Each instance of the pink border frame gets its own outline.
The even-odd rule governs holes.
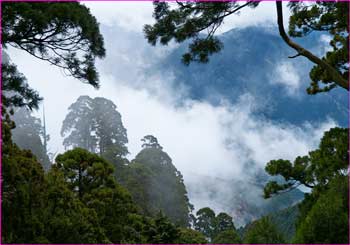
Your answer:
[[[76,0],[78,1],[70,0],[61,0],[57,1],[53,0],[29,0],[25,1],[19,0],[18,1],[14,0],[0,0],[0,39],[1,45],[2,43],[2,2],[47,2],[51,1],[56,2],[152,2],[152,0]],[[0,211],[0,244],[5,244],[2,241],[2,181],[3,183],[2,176],[2,121],[0,127],[0,135],[1,139],[0,150],[1,154],[0,161]],[[350,126],[350,92],[348,92],[348,129]],[[220,2],[226,0],[193,0],[193,2]],[[2,45],[0,47],[0,75],[2,74]],[[348,175],[348,197],[350,197],[350,175]],[[348,229],[349,237],[350,242],[350,212],[348,212],[348,217],[349,225]],[[256,0],[252,0],[258,2],[275,2],[275,0],[262,0],[260,1]],[[0,92],[2,91],[2,76],[0,76]],[[307,2],[316,2],[316,0],[301,0]],[[350,2],[350,0],[337,0],[340,2]],[[0,104],[2,103],[2,93],[0,93]],[[178,0],[165,0],[171,2],[180,1]],[[335,2],[332,0],[323,0],[326,2]],[[2,106],[0,106],[0,115],[2,115]],[[348,134],[348,139],[350,139],[350,130]],[[30,244],[33,245],[44,245],[42,244]],[[60,244],[63,245],[74,245],[72,244]],[[350,211],[350,201],[348,207]],[[283,1],[289,2],[288,0],[280,0]],[[253,245],[262,245],[260,244],[250,244]],[[93,245],[101,245],[99,244],[90,244]],[[136,245],[134,244],[125,244],[128,245]],[[185,2],[187,0],[179,0]],[[348,22],[350,24],[350,16]],[[349,54],[349,62],[350,60],[350,52]],[[350,73],[348,79],[350,81]],[[245,1],[243,0],[236,0],[239,1]],[[19,244],[12,244],[15,245],[21,245]],[[349,169],[350,167],[350,161],[349,163]],[[297,0],[291,0],[294,1],[299,1]],[[192,245],[191,243],[187,245]]]

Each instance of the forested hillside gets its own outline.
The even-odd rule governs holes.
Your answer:
[[[290,243],[295,234],[295,230],[297,218],[299,214],[297,205],[295,205],[276,212],[272,212],[268,215],[261,218],[262,219],[266,217],[277,229],[284,238],[286,242]],[[243,238],[254,223],[255,222],[251,222],[242,227],[238,230],[240,236]]]

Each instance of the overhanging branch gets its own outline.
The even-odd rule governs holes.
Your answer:
[[[320,66],[327,71],[332,78],[334,82],[335,83],[339,86],[347,90],[349,90],[349,82],[341,76],[341,74],[333,67],[323,60],[319,58],[298,44],[292,41],[286,33],[284,27],[283,21],[283,17],[282,2],[280,1],[276,1],[277,17],[278,26],[280,35],[285,42],[291,47],[296,50],[298,54],[305,57],[311,61],[312,62]]]

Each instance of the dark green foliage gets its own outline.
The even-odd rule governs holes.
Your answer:
[[[243,241],[244,243],[255,244],[272,244],[285,243],[285,240],[283,236],[277,229],[277,228],[271,221],[268,217],[263,217],[263,218],[256,221],[251,224],[244,236],[244,240]]]
[[[345,2],[318,2],[315,4],[310,5],[303,2],[291,2],[289,5],[291,9],[292,13],[289,24],[289,34],[294,37],[304,37],[314,31],[328,32],[331,37],[330,43],[331,50],[327,52],[323,59],[338,71],[345,80],[348,80],[349,72],[349,63],[348,58],[349,54],[348,47],[349,34],[348,33],[349,5]],[[308,93],[312,94],[329,91],[337,86],[332,79],[331,75],[324,68],[319,65],[315,65],[310,72],[311,85],[308,89]],[[320,83],[326,86],[320,87]]]
[[[278,2],[276,2],[278,17],[277,23],[281,37],[287,44],[298,52],[294,58],[298,56],[303,56],[309,59],[315,66],[310,72],[311,83],[307,91],[310,94],[328,91],[338,86],[338,85],[348,90],[348,84],[347,80],[349,67],[348,62],[348,49],[347,44],[348,36],[348,3],[338,2],[319,2],[311,4],[307,4],[300,2],[294,2],[289,5],[292,12],[289,29],[290,35],[294,37],[299,37],[304,36],[313,31],[327,31],[332,37],[330,44],[332,50],[327,52],[325,56],[320,59],[309,51],[292,41],[287,35],[284,30],[282,5]],[[244,8],[249,7],[256,8],[259,3],[250,1],[241,4],[237,1],[219,2],[177,2],[176,8],[165,2],[156,1],[154,4],[154,18],[156,22],[152,25],[145,25],[144,32],[149,44],[156,45],[158,41],[163,45],[167,45],[172,39],[179,43],[189,40],[188,52],[184,54],[182,60],[186,65],[193,61],[205,63],[208,62],[209,56],[220,51],[223,46],[221,41],[214,35],[216,31],[222,24],[227,16],[237,13]],[[325,86],[321,87],[318,85],[321,81]],[[207,34],[201,35],[205,30]]]
[[[179,237],[175,242],[175,243],[180,244],[207,244],[208,242],[203,234],[197,231],[187,228],[181,228],[179,231]]]
[[[317,191],[313,191],[310,195],[311,197],[307,198],[300,206],[301,212],[298,221],[297,233],[294,239],[294,243],[340,243],[345,244],[349,243],[348,230],[349,224],[348,215],[349,211],[348,206],[349,199],[348,198],[348,176],[341,176],[336,179],[331,180],[326,191],[319,193]]]
[[[35,57],[46,61],[67,71],[73,76],[98,88],[98,75],[94,63],[96,58],[101,58],[105,56],[105,52],[102,35],[100,33],[98,24],[95,18],[91,14],[87,7],[77,2],[50,2],[44,3],[24,2],[8,3],[2,3],[2,43],[6,49],[8,45],[24,50]]]
[[[208,206],[197,211],[195,219],[194,228],[198,231],[202,233],[205,237],[214,243],[239,243],[240,239],[233,222],[232,217],[225,213],[220,213],[216,216],[215,212],[211,209]],[[229,242],[234,241],[236,242]]]
[[[110,188],[114,188],[116,184],[112,175],[113,171],[113,167],[106,161],[95,154],[90,153],[83,149],[79,148],[75,148],[74,150],[67,151],[66,153],[58,155],[56,159],[56,167],[61,170],[64,174],[65,181],[68,183],[71,190],[77,193],[78,197],[82,200],[86,194],[90,194],[93,190],[98,189],[102,189],[105,187]]]
[[[223,213],[219,213],[216,217],[216,233],[219,233],[228,230],[234,230],[236,229],[233,222],[232,217],[227,214],[222,212]]]
[[[238,234],[235,230],[231,229],[230,230],[226,230],[221,232],[215,236],[212,242],[214,244],[237,244],[241,243],[241,240]]]
[[[43,196],[45,189],[44,172],[41,165],[29,151],[19,149],[16,145],[11,142],[5,142],[6,147],[3,142],[2,163],[2,174],[3,178],[2,197],[2,224],[3,222],[2,230],[3,242],[8,243],[36,243],[41,242],[44,236],[44,226],[41,218],[43,203]]]
[[[14,124],[6,110],[2,110],[2,182],[3,180],[2,189],[2,243],[26,243],[48,242],[43,236],[44,232],[40,216],[41,212],[40,208],[43,206],[43,193],[45,189],[44,172],[41,165],[29,151],[20,149],[12,142],[10,130],[14,128]]]
[[[156,208],[152,206],[156,204],[150,199],[151,197],[149,193],[151,188],[151,184],[156,176],[154,172],[150,168],[145,166],[142,164],[136,162],[132,162],[126,166],[120,166],[116,163],[113,164],[119,166],[119,167],[116,168],[115,175],[117,179],[131,194],[134,201],[139,207],[142,213],[146,215],[155,216]]]
[[[42,166],[29,151],[20,149],[12,142],[10,129],[13,127],[8,115],[4,114],[3,118],[2,167],[3,185],[2,194],[2,242],[9,243],[76,243],[80,242],[87,243],[100,243],[108,241],[101,230],[97,221],[97,217],[93,210],[87,209],[71,192],[63,178],[63,174],[53,169],[45,176]]]
[[[266,171],[271,175],[280,175],[284,178],[286,182],[281,184],[275,181],[271,181],[265,186],[264,195],[267,199],[272,195],[287,191],[291,189],[295,188],[301,184],[311,188],[318,187],[324,187],[333,179],[347,174],[347,168],[349,160],[348,149],[348,129],[334,128],[325,133],[317,150],[311,151],[308,156],[298,157],[295,160],[293,165],[289,160],[271,160],[266,166]]]
[[[6,53],[3,56],[3,61],[1,69],[2,74],[2,100],[3,106],[8,107],[6,108],[21,107],[25,106],[31,109],[38,109],[38,104],[42,99],[36,91],[30,88],[25,77],[18,71],[16,66],[10,63],[9,59]]]
[[[43,223],[46,228],[46,237],[48,237],[51,243],[108,243],[109,239],[105,236],[104,231],[99,225],[97,213],[92,209],[87,207],[74,195],[64,177],[64,174],[55,167],[54,166],[47,176],[47,188],[45,192],[46,197],[44,202],[43,215],[44,216]]]
[[[111,240],[105,236],[105,228],[100,226],[100,220],[95,209],[85,206],[82,201],[78,199],[65,180],[63,172],[54,166],[45,178],[41,165],[30,152],[18,149],[16,145],[6,142],[5,153],[3,156],[3,174],[4,178],[3,195],[3,214],[2,218],[3,226],[3,242],[10,243],[107,243]],[[128,207],[126,201],[126,210],[133,210]],[[119,208],[119,211],[125,212],[125,210]]]
[[[153,222],[153,227],[147,232],[150,236],[150,243],[159,244],[165,244],[174,243],[178,236],[178,231],[175,225],[171,223],[167,217],[162,214],[162,212],[159,212],[157,216],[155,218]]]
[[[201,209],[197,211],[196,216],[195,229],[205,235],[206,238],[212,239],[215,235],[216,222],[215,218],[215,212],[211,209],[208,207],[204,208],[201,208]]]
[[[297,219],[299,215],[299,209],[298,205],[294,205],[294,206],[289,207],[279,211],[271,212],[271,213],[267,215],[262,217],[262,218],[267,217],[270,221],[282,235],[288,243],[291,242],[293,237],[295,236]],[[248,229],[249,229],[254,221],[247,224],[243,227],[241,227],[237,230],[241,238],[243,238]]]
[[[80,96],[69,108],[69,112],[63,122],[61,133],[62,136],[66,136],[63,143],[67,149],[69,146],[83,148],[91,152],[98,153],[101,155],[107,154],[109,155],[113,154],[117,157],[125,156],[128,152],[125,144],[128,142],[126,130],[122,123],[120,113],[116,110],[116,106],[112,101],[99,97],[93,99],[88,96]]]
[[[24,108],[19,108],[21,109],[16,109],[14,114],[12,118],[17,126],[12,130],[12,136],[13,140],[20,148],[30,150],[36,157],[46,171],[50,168],[51,164],[50,160],[48,156],[48,153],[43,143],[44,141],[44,136],[49,141],[49,135],[44,135],[43,127],[40,119],[35,117],[31,115],[31,113],[28,109]]]
[[[63,172],[63,176],[69,187],[76,195],[87,207],[92,209],[96,212],[98,221],[100,224],[109,240],[114,243],[120,243],[129,241],[131,239],[136,239],[133,235],[136,231],[130,224],[130,220],[136,212],[136,208],[132,201],[129,193],[117,183],[113,175],[113,166],[97,155],[80,148],[69,151],[62,155],[58,155],[56,159],[57,164],[56,167]]]

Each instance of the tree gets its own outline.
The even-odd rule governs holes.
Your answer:
[[[75,147],[80,147],[85,149],[91,152],[95,152],[97,145],[97,140],[96,136],[91,134],[92,130],[92,108],[92,99],[88,96],[80,96],[75,103],[74,103],[68,108],[69,112],[66,116],[63,122],[61,130],[61,136],[66,136],[63,142],[66,149],[70,146]]]
[[[106,187],[114,188],[116,184],[112,175],[113,171],[113,167],[106,161],[95,154],[90,153],[84,149],[78,148],[73,149],[63,154],[59,154],[56,158],[56,167],[62,171],[64,175],[65,180],[68,184],[71,190],[77,193],[77,196],[82,200],[85,194],[89,194],[92,190],[101,188]]]
[[[237,234],[236,235],[236,230],[233,222],[232,217],[227,214],[222,212],[216,215],[214,211],[208,207],[206,207],[198,210],[196,214],[195,222],[194,226],[195,230],[201,232],[209,240],[214,243],[223,243],[221,242],[213,242],[216,241],[221,241],[233,239],[239,241],[235,238],[239,238]],[[224,243],[230,243],[229,241]],[[231,242],[234,243],[236,242]]]
[[[349,158],[348,149],[348,129],[338,128],[333,128],[326,132],[320,142],[319,149],[309,152],[308,156],[298,157],[295,160],[293,164],[288,160],[273,160],[266,164],[265,170],[271,175],[275,176],[280,175],[285,179],[285,183],[279,183],[276,181],[271,181],[267,183],[264,189],[264,195],[266,199],[273,195],[288,191],[302,185],[311,188],[325,188],[331,180],[339,177],[340,176],[347,176],[347,171]]]
[[[147,233],[148,233],[150,243],[159,244],[170,244],[175,242],[179,235],[178,231],[175,225],[171,223],[167,217],[163,215],[164,214],[160,211],[156,216],[153,221],[151,226]]]
[[[10,108],[27,106],[30,109],[38,109],[38,104],[42,99],[36,91],[30,88],[25,77],[18,71],[16,65],[12,64],[9,59],[8,55],[4,51],[3,55],[2,72],[2,103],[3,107]]]
[[[134,200],[144,215],[156,217],[160,211],[166,215],[172,222],[183,227],[189,226],[190,218],[190,213],[193,208],[189,201],[181,172],[177,170],[168,154],[164,152],[155,136],[147,137],[153,141],[145,142],[148,146],[143,148],[141,152],[136,155],[135,159],[130,162],[124,161],[123,164],[114,164],[118,167],[115,175],[122,185],[129,190]]]
[[[42,209],[43,216],[43,221],[45,229],[45,237],[52,243],[110,243],[98,221],[97,213],[92,209],[87,207],[75,196],[74,192],[70,189],[62,171],[55,167],[53,167],[47,175],[47,188],[45,192],[45,197],[44,206]]]
[[[225,230],[216,235],[213,240],[212,243],[217,244],[237,244],[241,243],[241,240],[239,236],[235,230],[233,229],[229,229],[231,230]]]
[[[93,99],[88,96],[80,96],[69,108],[69,112],[63,122],[61,130],[61,135],[66,137],[63,142],[66,148],[70,146],[75,147],[80,147],[94,153],[98,153],[102,156],[104,154],[115,154],[115,157],[119,157],[125,156],[128,152],[125,144],[128,142],[126,130],[122,123],[120,113],[116,110],[116,106],[112,101],[99,97]]]
[[[114,163],[117,167],[115,173],[116,178],[122,186],[123,186],[129,191],[132,196],[133,200],[138,206],[142,214],[151,216],[156,214],[154,205],[157,204],[155,200],[152,201],[150,193],[152,185],[157,176],[151,169],[147,167],[140,163],[134,161],[128,165],[122,166]]]
[[[46,171],[50,168],[51,164],[48,154],[44,145],[44,140],[49,140],[49,135],[45,135],[40,119],[32,116],[30,110],[26,108],[22,107],[23,108],[17,108],[12,118],[17,126],[12,130],[12,135],[14,143],[16,143],[20,148],[30,150],[36,156],[38,160],[43,166]]]
[[[206,238],[211,239],[215,236],[216,223],[215,220],[215,212],[208,207],[204,208],[201,208],[201,209],[197,211],[196,216],[195,229],[205,235]]]
[[[99,26],[96,20],[87,7],[77,2],[49,2],[45,3],[23,2],[10,3],[2,3],[2,43],[5,49],[10,45],[14,47],[25,51],[37,58],[48,62],[63,69],[74,77],[92,85],[98,88],[98,74],[95,67],[95,59],[105,57],[105,52],[103,38],[99,30]]]
[[[290,21],[289,34],[293,37],[299,37],[307,35],[311,31],[327,31],[332,37],[330,44],[332,48],[324,57],[320,58],[290,39],[284,28],[282,6],[281,0],[276,2],[277,18],[277,23],[280,35],[286,44],[297,51],[297,55],[291,57],[303,56],[315,64],[314,68],[310,71],[310,77],[312,81],[307,91],[310,94],[328,91],[338,86],[343,88],[349,91],[348,74],[348,55],[347,40],[349,39],[348,28],[348,3],[338,2],[319,2],[312,4],[307,4],[300,2],[293,2],[289,6],[292,11],[292,15]],[[188,39],[192,41],[189,45],[189,51],[183,55],[183,61],[186,65],[193,61],[205,63],[209,61],[209,56],[221,50],[223,46],[219,39],[213,35],[223,22],[226,17],[233,14],[237,14],[244,8],[250,7],[254,8],[258,6],[259,2],[248,1],[242,4],[237,1],[219,2],[177,2],[177,8],[171,8],[167,2],[154,1],[154,16],[156,23],[152,25],[145,25],[144,30],[146,38],[150,44],[155,45],[159,42],[164,45],[168,44],[171,40],[181,43]],[[207,31],[206,35],[202,32]],[[321,82],[324,86],[320,87]]]
[[[190,213],[193,208],[189,201],[181,172],[177,170],[168,154],[163,151],[155,136],[149,136],[150,141],[144,141],[147,145],[141,152],[137,154],[135,158],[129,166],[139,171],[140,174],[146,175],[142,180],[144,193],[143,198],[148,201],[143,203],[138,203],[145,213],[152,216],[156,216],[160,210],[174,223],[181,226],[186,227],[189,225],[190,219]],[[169,193],[173,193],[170,196]],[[142,168],[142,173],[140,170]],[[138,179],[137,181],[142,181]]]
[[[188,228],[180,228],[179,233],[179,237],[175,242],[175,243],[180,244],[207,244],[208,242],[205,238],[203,234],[195,230]]]
[[[2,224],[7,224],[2,226],[2,241],[8,243],[47,243],[48,241],[44,237],[44,227],[42,222],[41,215],[43,204],[43,194],[45,190],[45,181],[43,168],[30,151],[19,149],[17,145],[12,142],[11,135],[11,130],[15,125],[10,119],[9,115],[2,111],[2,171],[2,179],[3,183],[2,188]]]
[[[143,141],[142,148],[153,148],[162,150],[162,148],[159,144],[157,138],[152,135],[146,135],[142,140],[141,138],[142,143]]]
[[[116,109],[116,105],[111,101],[101,97],[96,97],[93,101],[93,129],[96,133],[96,135],[99,140],[99,149],[100,155],[107,150],[112,148],[116,146],[120,152],[115,156],[121,157],[128,153],[125,144],[128,143],[127,132],[123,125],[120,113]]]
[[[109,240],[114,243],[121,243],[131,241],[129,235],[134,233],[129,230],[136,230],[129,224],[133,223],[129,220],[137,213],[137,209],[133,203],[130,195],[127,190],[121,187],[116,181],[113,175],[113,166],[97,155],[80,148],[76,148],[63,154],[58,155],[56,159],[56,168],[63,172],[64,179],[70,190],[74,192],[77,197],[89,208],[93,209],[96,213],[99,222]]]
[[[244,236],[244,243],[253,244],[272,244],[285,243],[285,240],[282,235],[267,217],[264,217],[252,223],[250,227]]]
[[[348,176],[343,176],[333,180],[329,184],[329,189],[320,195],[315,202],[301,204],[302,213],[300,214],[297,232],[293,242],[298,243],[313,243],[346,244],[349,242],[348,231],[349,220],[348,219]],[[309,195],[315,195],[315,192]],[[310,199],[306,200],[310,202]]]
[[[216,233],[219,233],[228,230],[236,230],[236,229],[234,225],[232,217],[230,216],[226,213],[220,212],[216,217]]]

